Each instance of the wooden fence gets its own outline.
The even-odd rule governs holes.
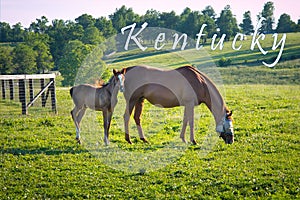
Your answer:
[[[55,82],[55,74],[36,74],[34,75],[0,75],[2,99],[19,100],[22,105],[22,114],[28,114],[28,110],[37,100],[37,99],[41,98],[41,107],[45,107],[50,94],[51,108],[53,112],[57,113],[56,101]],[[36,89],[38,82],[38,90]],[[37,92],[37,94],[33,93]]]

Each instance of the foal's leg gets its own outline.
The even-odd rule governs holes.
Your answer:
[[[134,119],[137,127],[140,139],[146,143],[148,143],[148,142],[144,135],[141,125],[141,115],[143,107],[144,100],[143,102],[142,98],[140,101],[139,99],[135,105]]]
[[[187,143],[185,139],[185,134],[188,121],[187,114],[187,110],[185,106],[184,111],[183,123],[182,127],[180,137],[184,143]]]
[[[128,102],[127,100],[126,105],[126,107],[124,115],[124,119],[125,135],[125,140],[130,144],[132,144],[131,139],[130,141],[129,128],[129,124],[130,116],[132,112],[134,107],[134,103],[132,101]]]
[[[75,125],[76,131],[76,141],[77,139],[78,143],[81,143],[80,138],[80,131],[79,124],[77,120],[78,120],[78,116],[77,118],[78,113],[80,110],[76,105],[71,112],[71,115]]]
[[[108,145],[109,143],[109,139],[108,141],[109,136],[109,132],[111,124],[112,117],[113,113],[112,111],[108,111],[108,118],[107,116],[108,120],[107,134]]]
[[[81,107],[81,109],[77,115],[77,121],[80,129],[80,124],[83,117],[85,113],[86,109],[84,106],[82,109]]]
[[[77,121],[78,129],[78,136],[76,136],[76,138],[79,144],[80,143],[81,145],[80,134],[80,124],[83,117],[85,113],[86,109],[86,107],[82,107],[77,114],[76,121]]]
[[[104,141],[105,145],[109,145],[109,132],[112,116],[112,112],[110,111],[104,110],[103,113],[104,130]]]

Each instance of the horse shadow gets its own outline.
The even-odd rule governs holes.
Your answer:
[[[0,150],[0,153],[3,154],[22,155],[34,155],[41,154],[48,155],[52,155],[71,154],[79,154],[88,152],[88,150],[84,149],[75,148],[70,146],[71,147],[69,147],[62,149],[54,149],[50,147],[44,147],[33,149],[14,148],[8,148]]]

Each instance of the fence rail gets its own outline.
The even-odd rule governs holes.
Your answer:
[[[0,75],[0,80],[17,80],[21,79],[25,80],[28,79],[26,80],[33,79],[46,79],[55,78],[55,74],[32,74],[30,75],[23,74],[19,75]]]

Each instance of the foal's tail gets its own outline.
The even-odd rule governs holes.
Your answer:
[[[70,90],[70,96],[73,97],[73,88],[74,90],[73,86]]]

